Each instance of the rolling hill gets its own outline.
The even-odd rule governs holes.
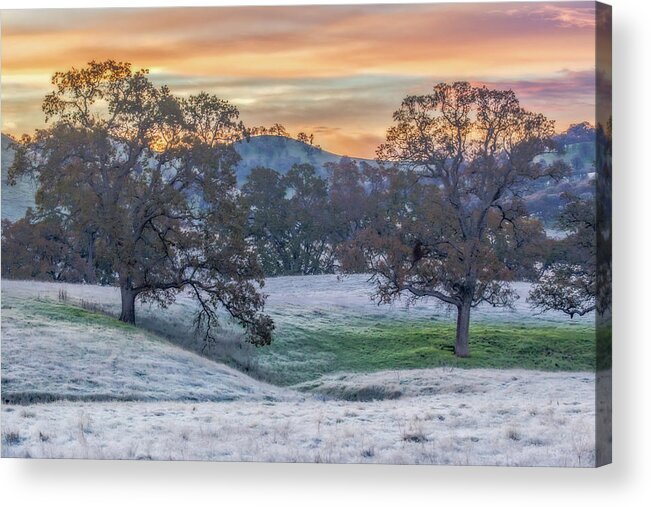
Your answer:
[[[324,166],[328,163],[337,163],[343,155],[334,154],[291,138],[286,137],[265,135],[254,137],[247,141],[241,141],[235,147],[242,159],[236,169],[239,185],[244,182],[253,168],[261,166],[271,168],[281,173],[286,173],[294,164],[307,163],[313,165],[323,178],[328,174]],[[375,163],[371,160],[349,157],[359,162]]]
[[[410,304],[405,301],[379,306],[371,298],[373,286],[366,275],[311,275],[267,278],[263,291],[267,297],[265,311],[275,322],[274,341],[270,347],[256,348],[244,342],[240,329],[224,315],[218,341],[206,350],[194,332],[193,319],[198,304],[187,292],[179,295],[175,303],[164,310],[145,301],[137,304],[137,323],[140,328],[188,351],[199,353],[209,359],[226,363],[259,379],[278,385],[289,385],[317,379],[321,375],[342,371],[369,372],[395,368],[465,367],[526,368],[541,370],[588,371],[594,369],[594,315],[570,318],[559,312],[536,313],[526,301],[531,286],[523,282],[514,282],[513,287],[519,297],[511,308],[495,308],[484,303],[473,310],[471,339],[472,359],[459,361],[452,355],[450,348],[454,338],[454,314],[444,305],[425,300]],[[95,329],[109,322],[105,315],[117,316],[120,311],[120,292],[116,287],[30,281],[2,280],[3,340],[12,316],[19,311],[32,328],[47,316],[55,329],[51,316]],[[65,340],[77,333],[66,324],[64,336],[52,336],[61,354],[74,354],[75,344]],[[91,321],[89,313],[78,313],[72,305],[94,308],[102,312]],[[114,330],[101,331],[102,340],[111,341],[113,333],[124,329],[116,320]],[[11,361],[8,345],[3,342],[3,361]],[[59,291],[65,291],[67,306],[59,304]],[[36,359],[33,352],[26,352],[25,361]],[[85,343],[86,338],[69,338],[77,343]],[[14,345],[25,344],[25,338],[17,338]],[[48,348],[44,341],[37,346]]]
[[[63,285],[2,280],[2,402],[13,404],[46,403],[61,400],[78,401],[230,401],[242,399],[258,401],[294,398],[290,393],[255,380],[236,370],[180,348],[151,332],[124,324],[106,314],[85,309],[57,299],[56,295]],[[94,294],[96,299],[112,292],[110,288],[78,285],[68,287],[71,293],[82,291],[87,299]]]
[[[302,392],[258,382],[240,372],[177,347],[148,330],[125,325],[102,312],[86,310],[71,302],[74,296],[94,305],[118,297],[113,287],[4,280],[2,286],[2,457],[251,461],[283,461],[361,463],[437,463],[442,464],[590,466],[594,464],[594,372],[546,372],[521,369],[478,369],[438,368],[361,372],[349,369],[333,371],[295,387]],[[332,279],[321,279],[331,295],[303,279],[285,279],[276,290],[288,305],[280,305],[306,317],[298,328],[307,326],[332,297]],[[358,290],[349,305],[352,310],[374,307]],[[307,362],[314,352],[307,343],[291,352]],[[339,298],[326,309],[343,328]],[[63,288],[71,298],[61,302],[57,296]],[[314,311],[305,311],[310,300]]]

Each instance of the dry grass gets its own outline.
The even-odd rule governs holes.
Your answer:
[[[29,406],[30,417],[23,417],[20,411],[6,406],[2,415],[3,428],[19,429],[20,440],[12,439],[12,445],[3,446],[3,457],[198,460],[360,463],[543,466],[592,466],[594,462],[594,384],[588,376],[555,373],[519,372],[516,380],[508,380],[502,373],[488,370],[463,371],[466,384],[476,387],[462,394],[454,392],[410,396],[395,400],[360,402],[307,398],[290,401],[249,402],[245,401],[192,403],[188,402],[120,402],[94,403],[60,402]],[[362,385],[369,379],[349,377],[346,382]],[[430,378],[442,377],[450,372],[433,370]],[[422,370],[419,381],[424,383],[427,371]],[[395,372],[384,372],[388,378]]]
[[[70,305],[69,301],[60,303],[45,299],[39,301],[23,299],[5,291],[3,286],[2,343],[2,401],[16,404],[29,404],[62,400],[86,401],[135,400],[157,401],[168,400],[222,401],[245,398],[249,400],[266,400],[286,396],[289,392],[257,381],[234,369],[181,349],[146,331],[123,324],[111,317]]]

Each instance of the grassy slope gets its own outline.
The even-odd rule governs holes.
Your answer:
[[[526,301],[529,288],[527,284],[513,284],[519,296],[512,310],[494,308],[484,305],[473,310],[471,328],[470,359],[458,359],[453,354],[455,314],[447,308],[432,301],[423,301],[407,306],[405,302],[379,306],[370,300],[371,287],[361,275],[338,280],[335,276],[309,277],[286,277],[267,280],[266,290],[270,294],[267,308],[277,325],[274,341],[270,347],[258,350],[258,371],[262,378],[278,384],[287,385],[314,379],[323,374],[340,371],[368,372],[389,369],[424,368],[442,366],[580,371],[593,370],[595,362],[594,322],[592,316],[571,320],[567,316],[552,312],[541,315],[534,314]]]
[[[324,374],[343,371],[356,372],[450,366],[469,368],[519,368],[558,371],[594,371],[595,355],[594,323],[591,316],[572,320],[560,314],[533,315],[526,302],[527,284],[515,284],[520,297],[512,311],[481,306],[473,312],[470,345],[472,357],[461,360],[453,355],[454,333],[454,314],[428,300],[408,307],[403,304],[379,307],[369,299],[370,288],[364,276],[351,276],[339,281],[334,275],[307,277],[281,277],[267,280],[265,291],[268,295],[267,310],[277,325],[272,346],[259,349],[242,345],[235,326],[225,326],[222,340],[212,357],[243,369],[264,380],[281,385],[289,385],[315,379]],[[195,308],[191,299],[182,296],[176,304],[164,311],[141,304],[137,311],[140,324],[187,348],[194,348],[189,316]],[[65,287],[71,299],[101,302],[104,309],[116,314],[119,308],[119,294],[115,288],[26,282],[3,281],[3,291],[25,298],[39,296],[55,301],[60,287]]]
[[[178,348],[148,332],[119,322],[113,317],[60,303],[34,297],[22,297],[6,290],[3,285],[2,301],[2,402],[23,403],[60,400],[182,400],[219,401],[245,398],[255,400],[270,399],[284,395],[276,388],[259,383],[232,369]]]
[[[520,368],[542,370],[580,371],[593,370],[595,366],[595,341],[593,329],[589,326],[531,326],[476,324],[471,327],[471,358],[460,359],[453,356],[454,327],[450,325],[416,322],[408,325],[393,322],[373,324],[362,321],[315,332],[305,327],[279,330],[278,338],[270,348],[261,350],[258,369],[263,377],[274,383],[291,384],[314,379],[323,374],[339,371],[367,372],[390,369],[426,368],[444,366],[471,368]]]

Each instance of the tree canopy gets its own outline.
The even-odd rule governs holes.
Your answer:
[[[308,164],[299,164],[294,166],[284,176],[269,168],[257,168],[253,170],[242,190],[245,201],[250,209],[249,233],[257,249],[265,273],[272,276],[277,275],[318,274],[332,272],[334,260],[332,244],[333,223],[330,214],[326,181],[318,176],[314,167]]]
[[[595,199],[581,199],[570,194],[564,194],[565,205],[558,219],[559,228],[568,235],[557,242],[553,262],[545,263],[540,270],[539,276],[529,296],[529,301],[534,307],[543,311],[555,310],[565,313],[572,318],[576,315],[581,316],[596,310],[597,288],[597,256],[596,237],[597,232]]]
[[[134,71],[128,63],[109,61],[89,63],[86,67],[53,74],[53,90],[42,103],[48,127],[22,139],[9,175],[11,179],[30,172],[39,180],[35,212],[23,219],[21,227],[43,228],[48,222],[65,231],[67,245],[87,264],[84,269],[71,265],[85,281],[111,283],[120,287],[122,299],[121,321],[135,323],[135,299],[152,301],[166,306],[181,292],[186,291],[200,303],[196,323],[206,340],[212,340],[222,308],[246,329],[249,341],[259,345],[270,343],[273,322],[263,312],[264,298],[259,291],[264,279],[251,245],[245,240],[246,212],[237,191],[233,167],[239,158],[232,145],[246,133],[236,107],[206,92],[183,99],[173,96],[168,88],[153,85],[146,70]],[[66,256],[59,255],[58,262],[67,266]]]
[[[394,113],[395,125],[388,129],[386,142],[378,150],[378,160],[390,168],[387,188],[383,190],[385,206],[372,225],[356,238],[377,281],[377,296],[386,303],[404,294],[412,298],[432,297],[457,308],[456,356],[469,355],[468,339],[471,308],[483,302],[497,306],[510,305],[516,296],[509,284],[517,264],[535,260],[531,248],[543,235],[542,225],[529,217],[522,199],[530,183],[543,178],[561,176],[566,169],[562,163],[548,165],[536,161],[536,157],[553,149],[553,123],[541,114],[529,112],[522,108],[514,92],[475,87],[466,82],[442,83],[435,86],[431,94],[405,97],[400,109]]]

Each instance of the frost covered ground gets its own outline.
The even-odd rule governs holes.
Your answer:
[[[347,372],[327,374],[289,389],[258,382],[238,371],[175,346],[149,331],[125,326],[105,314],[83,311],[76,306],[82,299],[110,311],[118,307],[118,291],[108,288],[27,282],[2,281],[2,397],[2,417],[2,456],[93,458],[469,464],[585,466],[594,465],[594,373],[584,372],[549,372],[518,370],[436,368],[372,372]],[[284,327],[294,319],[316,320],[328,312],[342,319],[365,311],[411,319],[418,311],[429,318],[448,318],[441,308],[439,317],[430,307],[377,307],[367,301],[368,288],[358,279],[343,282],[323,277],[269,280],[269,310],[286,316]],[[166,317],[167,335],[187,329],[192,302],[183,298]],[[153,320],[158,310],[141,307],[140,314]],[[524,308],[499,318],[525,318]],[[66,289],[69,302],[58,302],[59,289]],[[481,318],[498,318],[486,311]]]
[[[522,466],[592,466],[594,462],[594,385],[592,375],[519,371],[501,372],[486,370],[430,370],[400,375],[403,383],[453,382],[454,388],[412,397],[408,395],[394,400],[359,402],[306,398],[292,401],[170,402],[60,402],[27,406],[4,406],[2,414],[3,439],[2,456],[20,457],[118,459],[157,459],[365,463],[471,464]],[[345,383],[366,383],[369,379],[347,376]],[[387,381],[397,383],[395,372],[386,372]]]
[[[236,370],[177,347],[149,332],[125,325],[110,317],[64,304],[16,297],[3,287],[2,308],[2,402],[18,403],[45,402],[60,400],[84,400],[93,401],[116,400],[158,400],[226,401],[245,398],[256,401],[287,396],[287,391],[256,381]]]
[[[420,319],[449,322],[455,317],[449,308],[430,299],[410,304],[403,300],[391,305],[378,305],[370,299],[374,286],[368,282],[368,276],[362,274],[342,277],[335,275],[295,276],[268,278],[262,291],[268,295],[266,311],[283,322],[308,315],[312,321],[318,323],[319,318],[348,318],[362,315],[379,318]],[[526,301],[530,283],[517,282],[512,285],[519,297],[512,308],[495,308],[489,305],[481,305],[473,310],[472,321],[477,322],[506,324],[567,325],[591,324],[595,321],[592,315],[576,317],[570,321],[567,316],[559,312],[534,313]],[[119,313],[120,294],[118,288],[87,285],[2,280],[3,287],[17,297],[36,297],[56,299],[59,291],[64,288],[70,297],[94,302],[107,310],[113,310]],[[138,316],[140,320],[163,317],[166,321],[174,323],[178,326],[187,323],[187,316],[195,308],[193,300],[188,296],[180,295],[174,305],[162,313],[155,307],[145,304],[139,305]]]
[[[261,380],[285,386],[315,379],[324,374],[341,371],[369,372],[390,369],[453,367],[518,368],[565,371],[586,371],[594,369],[594,319],[590,316],[572,319],[560,313],[534,314],[526,302],[529,286],[523,283],[513,284],[520,296],[511,310],[481,306],[474,309],[471,318],[471,358],[459,361],[453,355],[455,313],[432,299],[408,306],[405,301],[379,306],[371,300],[372,286],[363,274],[339,279],[334,275],[272,278],[268,280],[263,290],[268,296],[265,310],[273,319],[276,326],[272,346],[257,349],[242,342],[241,330],[226,320],[215,345],[204,350],[204,343],[193,334],[192,323],[197,306],[190,297],[180,294],[175,304],[164,310],[145,304],[137,304],[137,324],[188,350],[198,352],[220,362],[224,362]],[[36,282],[3,281],[4,291],[19,299],[37,298],[57,302],[59,291],[64,291],[71,305],[89,304],[113,315],[119,314],[119,292],[116,288]]]
[[[275,314],[300,316],[308,312],[315,317],[333,315],[343,317],[366,315],[377,317],[392,318],[426,319],[432,321],[442,321],[449,322],[457,317],[447,306],[439,304],[433,299],[424,299],[410,305],[405,298],[391,305],[378,305],[370,299],[374,288],[368,280],[368,275],[359,274],[342,277],[334,275],[279,277],[267,279],[264,290],[269,294],[268,309]],[[516,281],[513,285],[518,297],[512,308],[495,308],[490,305],[481,305],[473,310],[472,317],[473,322],[494,323],[511,323],[518,324],[529,323],[553,325],[568,323],[567,315],[556,312],[550,312],[543,314],[534,313],[526,301],[530,284]],[[572,324],[592,323],[594,317],[590,315],[573,319]]]

